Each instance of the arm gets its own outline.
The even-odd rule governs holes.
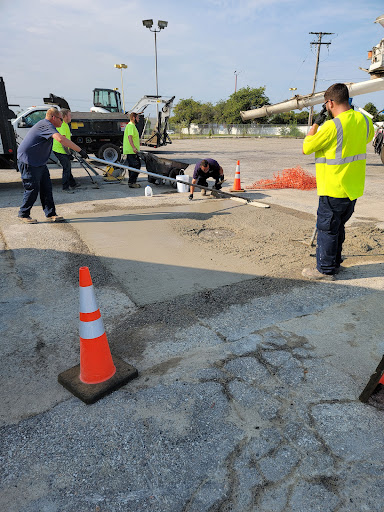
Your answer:
[[[197,180],[198,179],[192,179],[192,183],[190,187],[190,192],[193,196],[194,190],[194,185],[196,184]]]
[[[139,150],[138,150],[134,144],[132,135],[129,135],[128,138],[130,144],[135,154],[137,154]]]
[[[68,139],[64,136],[57,132],[57,133],[52,134],[52,138],[53,138],[59,142],[62,146],[67,147],[76,151],[79,152],[81,151],[81,148],[70,140]]]
[[[307,135],[307,136],[311,136],[316,134],[319,127],[319,125],[315,123],[311,126],[311,127]],[[304,149],[302,149],[302,153],[305,154]]]

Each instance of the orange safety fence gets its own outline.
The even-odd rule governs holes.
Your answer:
[[[256,182],[249,186],[244,187],[247,189],[276,189],[291,188],[303,190],[310,190],[316,188],[316,177],[307,171],[298,166],[294,168],[285,169],[273,175],[273,179],[263,179]]]

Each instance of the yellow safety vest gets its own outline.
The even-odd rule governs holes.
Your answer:
[[[353,200],[363,195],[365,180],[366,158],[366,144],[373,139],[374,131],[371,119],[351,109],[340,114],[335,118],[325,122],[316,134],[305,138],[303,145],[303,153],[308,154],[315,153],[317,189],[318,195],[339,198],[347,197]]]
[[[71,138],[71,134],[69,126],[66,122],[63,121],[61,126],[57,128],[56,128],[58,132],[62,135],[63,135],[70,140]],[[53,139],[53,145],[52,150],[59,153],[63,154],[67,154],[67,152],[62,145],[57,140]]]

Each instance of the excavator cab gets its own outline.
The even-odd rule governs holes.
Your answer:
[[[114,112],[119,113],[123,112],[121,102],[121,95],[117,89],[111,89],[95,88],[93,91],[93,106],[90,111],[99,112]]]

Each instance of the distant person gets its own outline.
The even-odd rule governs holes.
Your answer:
[[[53,151],[60,163],[63,169],[62,182],[62,188],[64,192],[73,194],[75,188],[81,186],[75,180],[72,174],[71,169],[71,160],[73,158],[62,145],[57,140],[53,140]],[[61,126],[57,127],[57,131],[64,136],[69,140],[71,140],[71,134],[69,124],[71,121],[71,111],[68,109],[61,109],[61,113],[63,116],[63,121]]]
[[[133,111],[130,115],[130,121],[127,125],[124,132],[123,145],[123,154],[126,155],[126,159],[125,164],[129,166],[137,169],[141,169],[141,163],[140,158],[138,154],[140,150],[140,137],[136,125],[139,119],[139,114],[133,113]],[[139,188],[142,186],[136,182],[139,174],[140,173],[133,171],[129,170],[129,174],[128,185],[131,188]]]
[[[57,131],[63,121],[63,117],[57,108],[51,108],[46,112],[46,117],[31,128],[22,142],[19,147],[17,156],[18,162],[18,167],[21,174],[24,189],[23,202],[20,208],[18,215],[21,221],[31,224],[37,223],[37,220],[30,217],[31,210],[39,194],[42,207],[48,221],[53,222],[63,222],[63,217],[57,216],[52,191],[52,185],[49,172],[47,165],[53,145],[53,140],[58,141],[62,146],[67,147],[76,151],[84,158],[88,158],[87,153],[82,149]]]
[[[317,245],[316,252],[317,264],[316,268],[305,268],[301,274],[311,280],[332,279],[334,274],[340,271],[340,266],[342,262],[342,247],[345,237],[345,224],[353,214],[357,198],[363,195],[365,181],[366,159],[366,145],[373,139],[374,131],[371,119],[358,112],[354,111],[349,104],[349,92],[347,86],[341,83],[336,83],[328,88],[324,94],[325,103],[321,112],[316,117],[303,143],[303,153],[308,155],[315,152],[317,191],[319,198],[319,204],[317,214]],[[328,113],[333,119],[325,121]],[[317,128],[324,123],[320,130]]]
[[[195,165],[192,182],[190,189],[189,201],[193,199],[194,187],[195,184],[204,186],[208,187],[207,179],[210,177],[216,180],[213,186],[216,190],[220,190],[222,187],[222,182],[224,179],[224,172],[222,168],[217,161],[213,159],[208,158],[203,160],[202,160]],[[201,193],[204,197],[206,194],[206,190],[201,188]]]

